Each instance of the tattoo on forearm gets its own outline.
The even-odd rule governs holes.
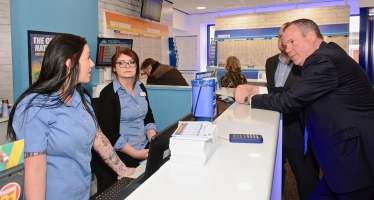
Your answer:
[[[95,141],[96,145],[95,150],[105,163],[109,166],[119,175],[123,175],[127,172],[127,168],[117,155],[116,152],[110,144],[108,139],[104,136],[100,137],[97,133],[96,135],[96,139],[98,139]]]
[[[113,151],[109,153],[109,160],[112,161],[112,160],[115,156],[115,152]]]
[[[123,172],[125,170],[123,166],[121,164],[118,169],[119,169],[120,172]]]
[[[109,142],[104,136],[102,139],[102,142],[104,146],[108,146]]]
[[[120,161],[119,161],[118,157],[117,157],[114,162],[114,165],[118,165]]]
[[[25,158],[35,156],[46,154],[46,150],[45,150],[41,152],[25,152],[24,155]]]

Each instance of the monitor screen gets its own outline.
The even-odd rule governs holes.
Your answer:
[[[111,64],[111,57],[117,52],[121,50],[128,48],[132,49],[133,40],[132,39],[114,38],[98,38],[97,47],[96,66],[110,66]]]
[[[147,163],[145,173],[145,180],[147,179],[157,171],[165,162],[169,160],[170,155],[169,144],[170,138],[175,131],[178,127],[179,121],[195,121],[195,117],[190,113],[188,114],[167,127],[158,133],[153,137],[152,137],[149,150],[149,156],[147,160]]]
[[[155,21],[160,22],[163,0],[143,0],[142,4],[141,13],[141,17],[147,18]]]

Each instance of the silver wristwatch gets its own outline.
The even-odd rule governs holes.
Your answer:
[[[249,99],[247,95],[244,99],[244,104],[247,105],[249,104]]]

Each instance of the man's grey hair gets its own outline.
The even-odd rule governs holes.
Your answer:
[[[284,27],[284,31],[291,25],[293,24],[297,26],[304,37],[306,36],[309,30],[310,30],[314,31],[317,37],[318,38],[323,40],[323,37],[317,24],[313,21],[309,19],[298,19],[296,20],[291,22]]]

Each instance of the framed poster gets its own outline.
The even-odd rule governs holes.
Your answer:
[[[28,47],[29,69],[29,79],[30,85],[32,84],[38,79],[43,59],[46,48],[51,40],[57,35],[61,34],[63,33],[46,32],[42,31],[38,31],[28,30]]]

